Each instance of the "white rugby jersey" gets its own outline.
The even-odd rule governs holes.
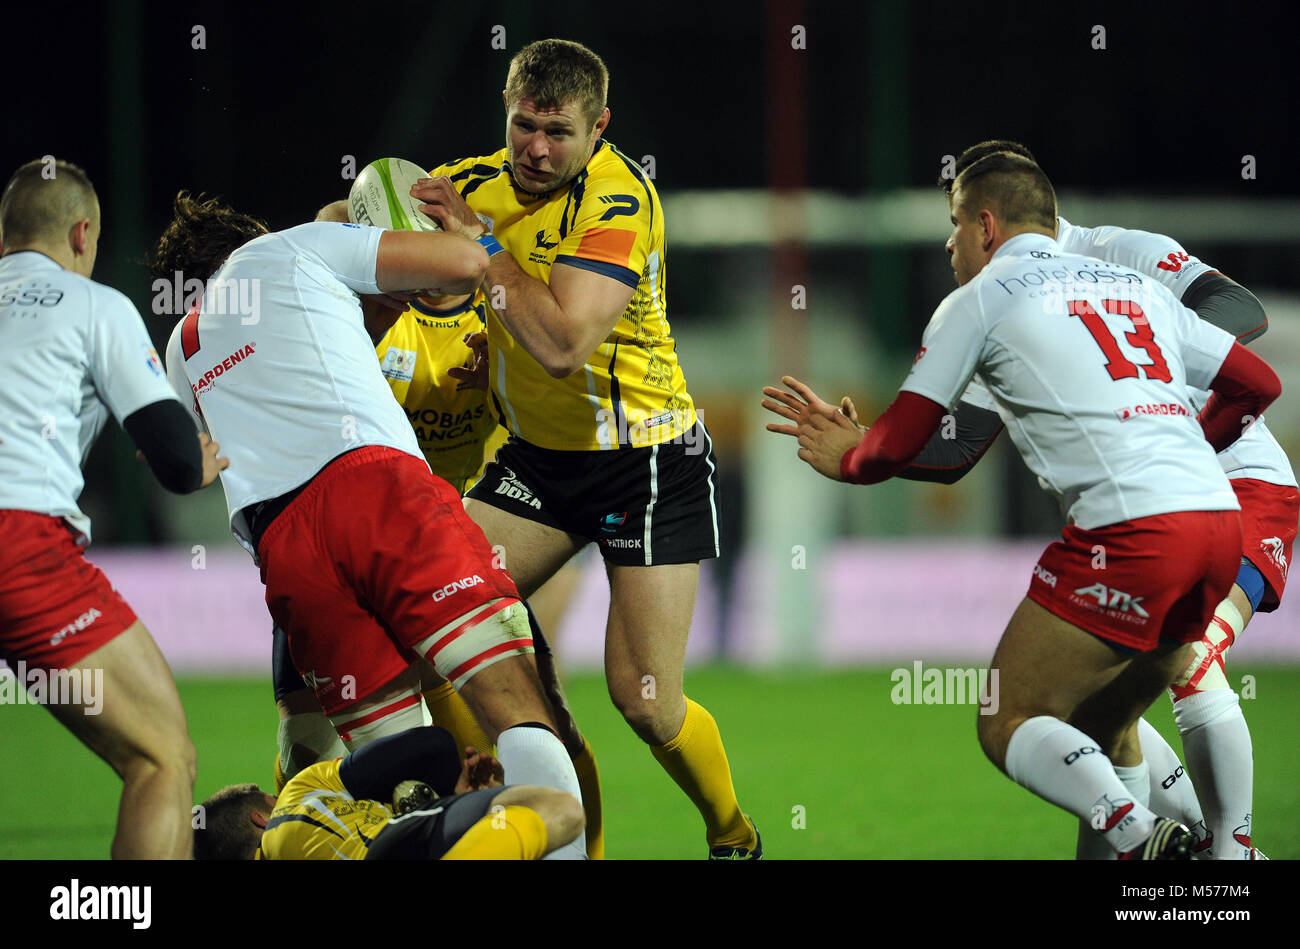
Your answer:
[[[1088,228],[1076,226],[1058,216],[1057,242],[1066,253],[1095,257],[1132,268],[1159,281],[1179,299],[1195,279],[1214,269],[1188,253],[1173,239],[1160,234],[1111,226]],[[1268,429],[1262,415],[1241,438],[1217,457],[1228,478],[1252,479],[1285,486],[1297,486],[1296,478],[1286,454]],[[1209,391],[1199,390],[1193,395],[1193,406],[1199,412],[1209,397]]]
[[[1091,228],[1076,226],[1058,215],[1056,240],[1064,252],[1101,259],[1130,268],[1155,278],[1180,300],[1187,288],[1201,275],[1213,271],[1211,267],[1188,253],[1173,239],[1157,233],[1110,226]]]
[[[77,531],[79,544],[90,543],[90,520],[76,505],[84,484],[81,466],[111,413],[120,422],[146,405],[175,398],[138,310],[118,291],[68,271],[44,254],[25,250],[0,258],[0,508],[31,511],[63,518]]]
[[[902,388],[951,407],[975,377],[983,383],[1024,460],[1046,488],[1061,497],[1069,521],[1087,530],[1144,516],[1188,510],[1239,510],[1234,494],[1196,420],[1188,385],[1206,387],[1215,377],[1235,340],[1181,305],[1161,284],[1128,268],[1064,252],[1047,235],[1021,234],[1006,242],[975,278],[942,301],[925,331],[922,348]]]
[[[231,462],[221,476],[234,534],[256,558],[242,511],[247,505],[279,496],[307,482],[330,461],[350,449],[372,445],[390,446],[424,460],[412,428],[383,375],[363,319],[358,293],[377,293],[376,262],[381,228],[320,221],[259,237],[234,251],[208,283],[201,305],[175,327],[167,348],[167,371],[172,385]]]

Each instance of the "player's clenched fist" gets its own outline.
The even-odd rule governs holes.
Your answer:
[[[426,178],[418,180],[411,188],[411,195],[421,200],[420,209],[436,221],[447,232],[461,235],[471,239],[477,239],[486,233],[486,228],[470,208],[447,176],[435,178]]]
[[[800,445],[798,456],[820,473],[835,480],[842,480],[840,463],[844,454],[857,446],[866,429],[857,424],[857,413],[851,400],[845,395],[838,408],[823,400],[805,384],[790,376],[783,376],[782,381],[793,393],[772,386],[764,387],[763,407],[795,424],[767,423],[766,430],[795,437]]]

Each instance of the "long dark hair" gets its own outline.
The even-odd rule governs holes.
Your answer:
[[[173,219],[166,228],[148,257],[148,265],[153,276],[170,280],[177,271],[186,279],[195,278],[206,282],[234,250],[269,230],[263,221],[236,211],[216,198],[194,197],[182,190],[175,198]]]

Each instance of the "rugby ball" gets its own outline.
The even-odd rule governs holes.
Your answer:
[[[410,195],[410,189],[417,180],[428,177],[426,170],[413,162],[395,158],[381,158],[365,166],[352,185],[348,200],[349,220],[355,224],[363,224],[397,230],[441,230],[439,224],[419,209],[420,201]]]
[[[400,816],[418,810],[429,809],[438,796],[428,784],[413,779],[400,782],[395,788],[392,802],[395,815]]]

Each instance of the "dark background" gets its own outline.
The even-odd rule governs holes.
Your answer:
[[[1292,151],[1300,137],[1290,110],[1296,92],[1294,40],[1300,17],[1282,4],[1101,4],[1003,3],[986,9],[933,4],[707,3],[653,6],[574,1],[547,7],[525,2],[350,5],[159,4],[125,0],[112,4],[6,11],[5,166],[50,152],[80,161],[104,191],[106,214],[124,161],[137,162],[144,216],[152,231],[163,219],[167,196],[179,186],[213,190],[284,227],[313,209],[319,195],[340,191],[340,156],[410,153],[431,161],[493,150],[503,143],[502,87],[510,54],[531,40],[555,35],[582,41],[602,55],[611,71],[609,136],[626,151],[656,154],[662,189],[769,186],[776,145],[793,137],[806,143],[806,184],[848,190],[931,182],[940,156],[995,133],[1030,143],[1058,186],[1293,195]],[[775,116],[773,100],[792,84],[803,87],[797,114]],[[1240,158],[1255,153],[1261,173],[1255,182],[1241,181]],[[807,50],[791,50],[788,31],[794,22],[807,26]],[[1091,29],[1105,26],[1107,49],[1091,49]],[[491,49],[493,26],[506,29],[506,51]],[[192,49],[193,26],[206,28],[206,49]]]
[[[552,35],[581,41],[600,53],[611,70],[609,139],[632,156],[654,155],[660,194],[716,188],[810,187],[858,193],[932,185],[944,157],[981,138],[1008,137],[1028,143],[1058,187],[1116,194],[1282,198],[1296,195],[1295,39],[1300,17],[1285,4],[850,4],[802,2],[653,4],[601,3],[167,4],[127,0],[99,5],[32,4],[4,12],[3,138],[0,173],[49,153],[84,166],[99,190],[104,220],[96,278],[133,296],[161,351],[174,321],[150,315],[150,283],[139,261],[168,218],[171,197],[181,188],[217,194],[279,229],[309,219],[323,202],[347,195],[343,158],[409,157],[427,164],[495,151],[505,143],[501,95],[509,57],[527,42]],[[168,538],[123,436],[113,427],[89,462],[84,509],[96,519],[96,541],[143,542]],[[930,286],[945,264],[910,249],[847,248],[808,256],[808,272],[861,273],[865,298],[882,266],[904,274],[895,302],[909,318],[865,308],[861,319],[897,323],[890,345],[912,348],[934,304],[952,285]],[[673,322],[677,335],[726,303],[727,289],[714,279],[720,251],[674,254]],[[1300,252],[1293,246],[1194,248],[1248,286],[1296,287]],[[806,27],[806,50],[790,48],[793,24]],[[1242,156],[1255,155],[1257,178],[1242,180]],[[1092,48],[1096,25],[1105,27],[1106,49]],[[505,27],[505,50],[492,48],[495,26]],[[1042,526],[1009,518],[1012,533]],[[194,26],[203,26],[205,49],[194,49]]]

